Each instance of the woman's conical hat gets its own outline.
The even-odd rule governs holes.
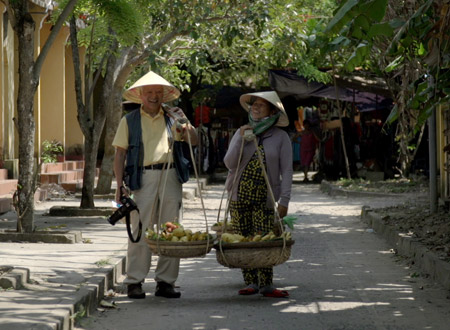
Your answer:
[[[267,91],[263,92],[259,92],[251,93],[244,94],[240,96],[240,103],[243,108],[248,112],[251,104],[252,98],[257,97],[261,98],[267,101],[275,106],[281,113],[281,114],[275,126],[284,127],[289,126],[289,120],[287,114],[281,101],[278,95],[275,91]]]
[[[172,101],[176,99],[180,96],[180,91],[166,80],[157,74],[152,71],[150,71],[138,80],[129,88],[124,92],[123,97],[127,100],[136,103],[141,104],[142,102],[140,97],[141,89],[140,87],[151,85],[158,85],[163,86],[164,90],[164,94],[162,102],[168,102]]]

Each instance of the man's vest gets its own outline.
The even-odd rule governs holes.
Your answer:
[[[141,119],[140,110],[139,108],[125,115],[127,122],[129,135],[128,140],[128,144],[126,163],[124,178],[125,183],[132,191],[140,189],[143,170],[144,149],[143,147],[142,138]]]
[[[125,171],[124,176],[125,184],[133,191],[141,188],[143,170],[144,148],[142,141],[142,134],[140,109],[136,109],[125,116],[127,122],[129,135],[128,140],[128,145]],[[173,147],[173,151],[174,163],[179,181],[182,183],[186,182],[189,178],[189,161],[184,157],[182,145],[183,142],[175,141]],[[169,143],[173,139],[172,134],[171,127],[173,123],[173,119],[169,117],[164,112],[164,117],[166,122],[166,126],[169,138]]]

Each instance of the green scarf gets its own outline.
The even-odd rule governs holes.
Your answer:
[[[260,121],[254,121],[249,111],[248,118],[249,116],[249,123],[252,128],[253,128],[253,132],[256,136],[264,132],[276,123],[281,114],[281,112],[277,112],[277,113],[267,118]]]

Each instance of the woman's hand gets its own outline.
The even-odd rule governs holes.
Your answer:
[[[244,136],[245,131],[248,130],[253,130],[251,126],[247,124],[240,127],[240,135],[243,136]]]
[[[280,215],[280,220],[282,220],[287,214],[288,209],[287,207],[282,205],[278,205],[277,209],[278,211],[279,217]]]

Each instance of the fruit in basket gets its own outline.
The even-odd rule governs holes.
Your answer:
[[[245,237],[241,235],[237,234],[227,233],[222,234],[221,239],[223,241],[227,243],[253,242],[267,241],[284,239],[288,240],[292,240],[291,232],[283,232],[280,236],[276,236],[273,232],[274,231],[270,231],[270,232],[264,235],[259,234],[252,236]]]
[[[245,237],[239,234],[225,233],[223,235],[222,233],[221,239],[225,242],[230,243],[234,243],[243,242],[245,239]]]
[[[177,237],[180,238],[186,235],[185,230],[183,228],[179,227],[177,228],[172,231],[172,235]]]
[[[199,231],[192,233],[192,230],[186,229],[186,230],[181,227],[175,229],[171,232],[164,230],[158,234],[152,230],[147,230],[146,234],[148,239],[153,240],[158,240],[174,242],[182,242],[199,241],[208,240],[208,233]],[[213,236],[209,234],[209,239],[213,241]]]
[[[176,223],[170,222],[166,222],[163,227],[164,230],[168,232],[173,232],[173,230],[174,230],[181,227],[181,225]]]
[[[214,223],[212,227],[222,227],[224,226],[224,222],[220,221],[218,222],[215,223],[215,225]],[[232,226],[228,221],[226,224],[226,228],[231,228]]]
[[[251,241],[256,242],[261,241],[262,236],[258,234],[254,236]]]

